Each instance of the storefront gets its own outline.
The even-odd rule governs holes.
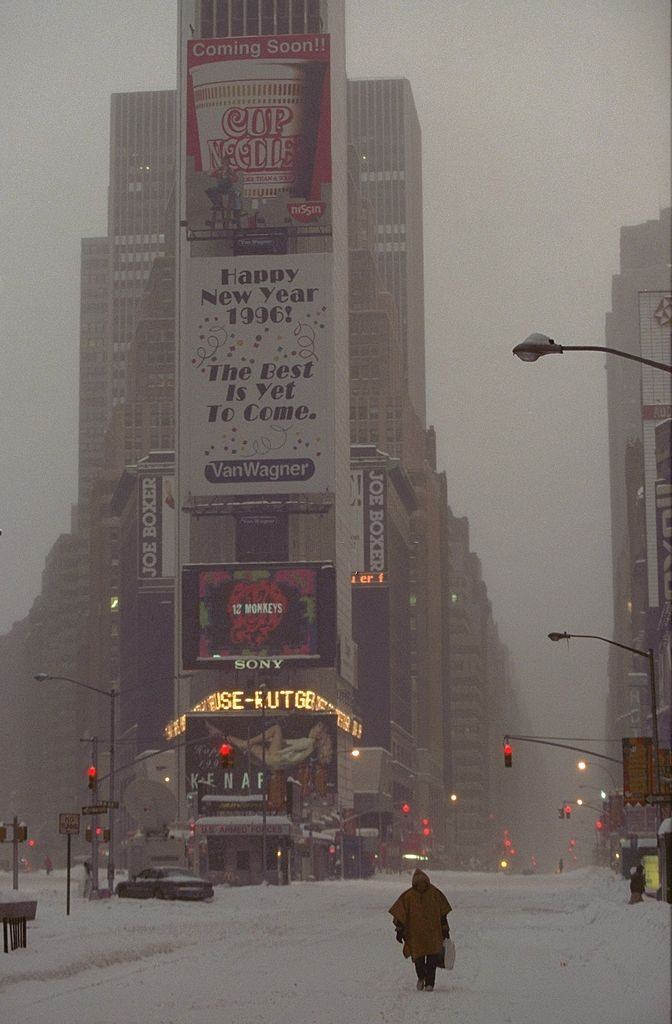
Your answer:
[[[201,877],[207,878],[215,884],[243,885],[260,884],[264,879],[271,884],[290,884],[294,844],[300,837],[300,829],[285,815],[267,815],[265,830],[266,864],[263,871],[262,854],[264,843],[264,822],[261,814],[222,817],[203,817],[196,820],[194,832],[194,868]]]

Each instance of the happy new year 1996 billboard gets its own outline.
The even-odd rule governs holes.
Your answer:
[[[182,653],[184,668],[218,668],[243,657],[264,657],[323,665],[333,664],[335,644],[335,578],[333,565],[320,563],[278,563],[270,564],[237,563],[225,565],[189,565],[182,569]]]

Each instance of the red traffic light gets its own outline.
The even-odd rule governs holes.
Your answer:
[[[598,818],[595,823],[595,827],[598,831],[603,829],[604,827],[604,823],[602,819]]]
[[[97,785],[97,770],[96,766],[92,765],[87,769],[88,781],[88,787],[93,790],[95,790]]]
[[[564,807],[564,811],[566,818],[570,818],[572,809],[570,804],[566,804]]]
[[[228,741],[221,744],[218,752],[219,756],[220,768],[229,769],[233,766],[235,749]]]
[[[407,815],[409,814],[411,809],[410,804],[406,803],[402,803],[401,808],[402,814]]]
[[[503,747],[505,767],[512,767],[512,747],[510,743],[506,742]]]
[[[422,833],[424,837],[429,837],[431,834],[431,829],[426,826],[422,828]]]

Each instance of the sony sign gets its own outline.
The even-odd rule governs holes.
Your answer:
[[[239,670],[276,669],[280,669],[283,663],[284,659],[280,658],[240,658],[234,660],[234,669]]]

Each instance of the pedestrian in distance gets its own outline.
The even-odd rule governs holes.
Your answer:
[[[644,866],[640,864],[631,872],[630,885],[630,895],[629,904],[642,903],[645,890]]]
[[[53,864],[51,859],[48,853],[45,857],[43,865],[45,871],[47,875],[50,875],[53,869]]]
[[[443,961],[443,940],[451,936],[446,916],[452,909],[445,895],[431,883],[427,874],[418,867],[413,874],[411,887],[403,892],[390,909],[398,942],[403,943],[403,953],[406,958],[411,958],[416,970],[418,990],[434,991],[436,967]]]

